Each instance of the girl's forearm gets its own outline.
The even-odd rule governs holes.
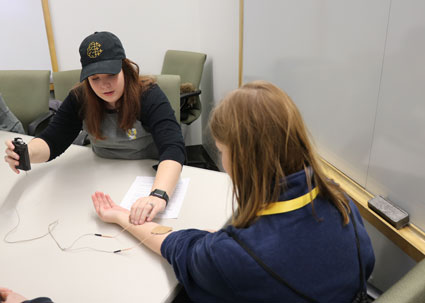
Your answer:
[[[165,160],[160,162],[152,189],[152,190],[157,189],[165,190],[169,197],[173,194],[176,185],[179,179],[182,168],[181,164],[175,161],[171,160]]]
[[[166,237],[170,234],[169,232],[164,234],[159,234],[151,233],[160,225],[154,222],[146,222],[141,225],[134,225],[130,223],[128,215],[124,214],[117,219],[117,224],[124,228],[137,239],[146,246],[153,251],[159,255],[161,255],[161,251],[160,251],[162,243]]]

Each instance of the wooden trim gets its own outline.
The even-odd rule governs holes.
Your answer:
[[[48,3],[48,0],[41,0],[42,4],[44,19],[49,47],[50,57],[51,59],[52,69],[53,73],[58,71],[58,66],[55,47],[53,34],[51,21]]]
[[[243,43],[244,23],[244,0],[239,0],[239,60],[238,81],[238,87],[242,86],[243,65]]]
[[[413,224],[411,223],[399,230],[397,230],[368,207],[368,202],[373,196],[373,195],[325,160],[322,158],[323,167],[328,178],[332,179],[341,186],[342,189],[351,197],[358,207],[363,218],[365,219],[408,255],[418,262],[425,258],[425,233]]]

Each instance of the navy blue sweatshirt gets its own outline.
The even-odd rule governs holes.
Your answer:
[[[320,195],[313,201],[317,217],[313,216],[311,203],[291,212],[262,216],[250,226],[242,229],[229,226],[225,229],[236,234],[259,258],[293,287],[319,302],[351,302],[360,287],[358,258],[353,223],[343,226],[341,216],[337,209]],[[171,233],[164,241],[161,247],[161,253],[172,266],[179,281],[185,288],[190,298],[195,302],[305,302],[301,297],[275,280],[261,267],[223,230],[213,233],[191,229]],[[375,261],[372,246],[356,206],[350,200],[350,205],[357,223],[361,254],[366,279],[371,275]],[[294,199],[308,193],[304,170],[287,177],[287,189],[278,201]]]

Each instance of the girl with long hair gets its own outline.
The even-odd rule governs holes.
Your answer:
[[[118,224],[125,228],[148,247],[168,260],[174,269],[177,277],[191,299],[197,302],[352,302],[365,288],[365,282],[370,275],[374,265],[374,252],[357,207],[339,186],[325,176],[320,166],[318,157],[311,144],[302,118],[296,106],[284,91],[268,82],[256,81],[245,85],[226,96],[213,112],[210,121],[211,132],[221,153],[223,168],[230,176],[233,184],[234,210],[231,224],[216,232],[189,229],[159,234],[152,232],[158,228],[158,224],[150,222],[140,226],[129,225],[129,212],[115,204],[108,195],[97,191],[92,197],[97,214],[103,221]]]
[[[45,130],[28,144],[30,163],[38,163],[50,161],[60,155],[71,145],[82,129],[86,131],[93,150],[99,157],[119,159],[160,159],[151,194],[147,197],[141,197],[132,206],[130,219],[133,224],[142,224],[153,219],[157,213],[165,209],[166,205],[176,186],[185,158],[185,147],[181,130],[168,99],[152,78],[139,76],[139,66],[126,57],[124,49],[118,37],[109,32],[96,32],[83,39],[79,49],[82,68],[79,85],[71,90],[68,96],[61,105],[52,121]],[[13,171],[18,172],[19,158],[11,141],[6,141],[7,146],[5,160]]]

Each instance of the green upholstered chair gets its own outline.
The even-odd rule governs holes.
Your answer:
[[[180,75],[156,75],[156,80],[158,85],[165,94],[170,102],[171,106],[174,110],[177,121],[180,123]]]
[[[49,105],[51,110],[57,111],[61,104],[68,95],[71,89],[75,86],[80,83],[80,77],[81,69],[76,69],[74,70],[70,70],[55,72],[53,72],[52,76],[53,80],[54,90],[55,99],[50,101]],[[83,130],[81,130],[77,138],[73,142],[73,144],[84,146],[89,145],[90,141],[88,139],[87,133]]]
[[[186,51],[168,50],[165,55],[164,58],[161,74],[179,75],[181,79],[181,83],[191,83],[196,91],[189,93],[181,94],[180,107],[181,117],[180,122],[189,125],[200,116],[202,108],[199,96],[201,92],[199,88],[205,61],[206,61],[206,54]],[[188,106],[188,100],[190,97],[195,97],[194,105]]]
[[[74,70],[69,70],[65,71],[53,72],[52,77],[53,77],[54,91],[55,99],[62,101],[68,96],[70,90],[76,85],[80,83],[80,77],[81,69],[76,69]]]
[[[50,70],[0,70],[0,91],[6,104],[22,124],[27,134],[32,135],[36,135],[43,127],[47,125],[49,120],[53,114],[49,109],[50,85]]]
[[[425,260],[422,260],[402,278],[392,286],[385,292],[376,300],[373,302],[380,303],[414,303],[425,302]]]

